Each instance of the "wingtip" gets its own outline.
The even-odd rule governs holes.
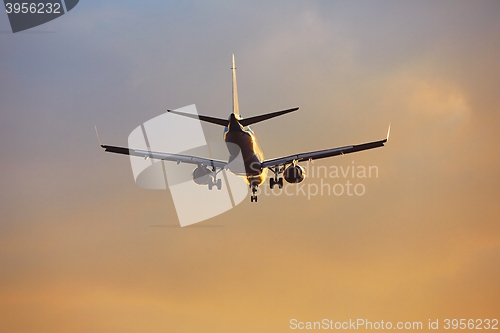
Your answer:
[[[99,144],[103,149],[104,147],[101,142],[99,136],[96,124],[95,127],[94,125],[96,134]]]

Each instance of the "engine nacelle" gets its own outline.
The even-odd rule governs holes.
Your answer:
[[[192,178],[195,183],[199,185],[208,185],[211,180],[212,180],[213,176],[212,177],[212,172],[210,169],[203,167],[198,167],[193,171],[192,176]]]
[[[303,181],[305,177],[305,173],[303,168],[301,166],[297,165],[291,165],[285,169],[284,172],[284,179],[289,183],[299,183]]]

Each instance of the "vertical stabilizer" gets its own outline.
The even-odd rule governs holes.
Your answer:
[[[238,98],[237,89],[236,70],[234,54],[232,54],[232,87],[233,107],[233,112],[235,115],[238,120],[240,118],[239,109]]]

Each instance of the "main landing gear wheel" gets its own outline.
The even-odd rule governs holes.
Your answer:
[[[275,185],[279,185],[278,186],[281,190],[283,187],[283,178],[278,176],[283,173],[285,165],[281,166],[271,167],[268,169],[274,173],[274,177],[269,179],[270,187],[271,191],[273,189]]]
[[[216,186],[218,190],[221,190],[222,186],[221,178],[214,181],[213,179],[210,179],[208,183],[208,186],[209,190],[212,190],[213,186]]]
[[[281,178],[270,178],[270,189],[273,189],[275,185],[279,185],[278,186],[280,189],[283,188],[283,178],[279,177]]]

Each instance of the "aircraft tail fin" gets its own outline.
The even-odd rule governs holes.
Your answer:
[[[250,125],[256,123],[279,116],[295,111],[299,109],[298,107],[294,108],[270,113],[266,114],[243,119],[241,119],[239,112],[238,96],[237,89],[236,70],[234,54],[232,54],[232,86],[233,108],[233,113],[234,115],[241,125],[245,127]],[[229,121],[227,119],[223,119],[200,115],[191,114],[170,110],[166,111],[183,116],[192,118],[218,125],[223,126],[228,126]]]
[[[234,54],[232,54],[232,87],[233,107],[233,114],[237,117],[235,118],[240,119],[239,109],[238,96],[237,89],[236,70]]]

